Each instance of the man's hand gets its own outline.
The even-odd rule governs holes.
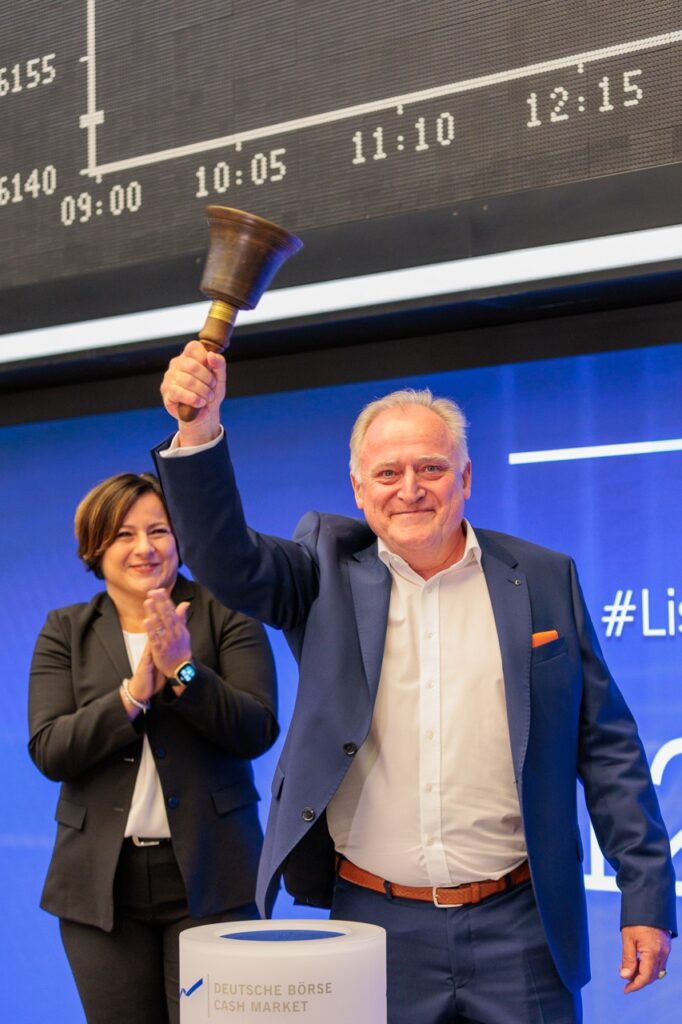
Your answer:
[[[620,973],[621,977],[629,980],[624,989],[625,994],[634,992],[659,979],[659,972],[665,972],[671,946],[671,939],[668,932],[654,927],[646,926],[628,926],[621,929],[623,952]]]
[[[198,341],[190,341],[180,355],[171,360],[162,382],[161,392],[165,408],[173,418],[178,419],[179,444],[185,447],[207,443],[217,437],[220,431],[220,405],[225,395],[226,381],[226,365],[223,356],[209,351]],[[178,405],[188,405],[199,410],[196,418],[189,423],[185,423],[178,418]]]

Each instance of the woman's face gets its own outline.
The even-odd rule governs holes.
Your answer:
[[[163,506],[156,494],[148,491],[138,499],[127,512],[115,538],[103,555],[101,569],[108,591],[113,600],[137,598],[144,599],[149,590],[161,587],[171,589],[175,581],[179,562],[175,540]]]

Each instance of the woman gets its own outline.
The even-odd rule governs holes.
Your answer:
[[[178,574],[179,557],[159,483],[153,475],[125,473],[109,478],[90,491],[77,508],[75,524],[79,556],[107,588],[88,602],[51,611],[36,644],[30,677],[30,755],[42,773],[62,783],[56,815],[59,828],[40,906],[59,917],[62,938],[89,1024],[178,1022],[179,1016],[178,934],[185,928],[202,923],[258,917],[252,898],[262,838],[250,759],[266,752],[277,736],[274,665],[262,626],[220,605],[203,588]]]

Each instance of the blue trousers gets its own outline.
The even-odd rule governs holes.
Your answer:
[[[331,917],[380,925],[387,931],[388,1024],[582,1024],[581,996],[566,989],[558,975],[545,940],[530,882],[472,905],[455,908],[438,908],[428,902],[388,897],[338,878]]]

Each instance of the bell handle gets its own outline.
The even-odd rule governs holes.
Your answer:
[[[221,354],[229,345],[231,335],[238,312],[238,308],[222,300],[213,300],[204,324],[198,334],[198,338],[207,350]],[[201,410],[193,406],[181,404],[178,407],[178,418],[183,422],[187,423],[193,421]]]

